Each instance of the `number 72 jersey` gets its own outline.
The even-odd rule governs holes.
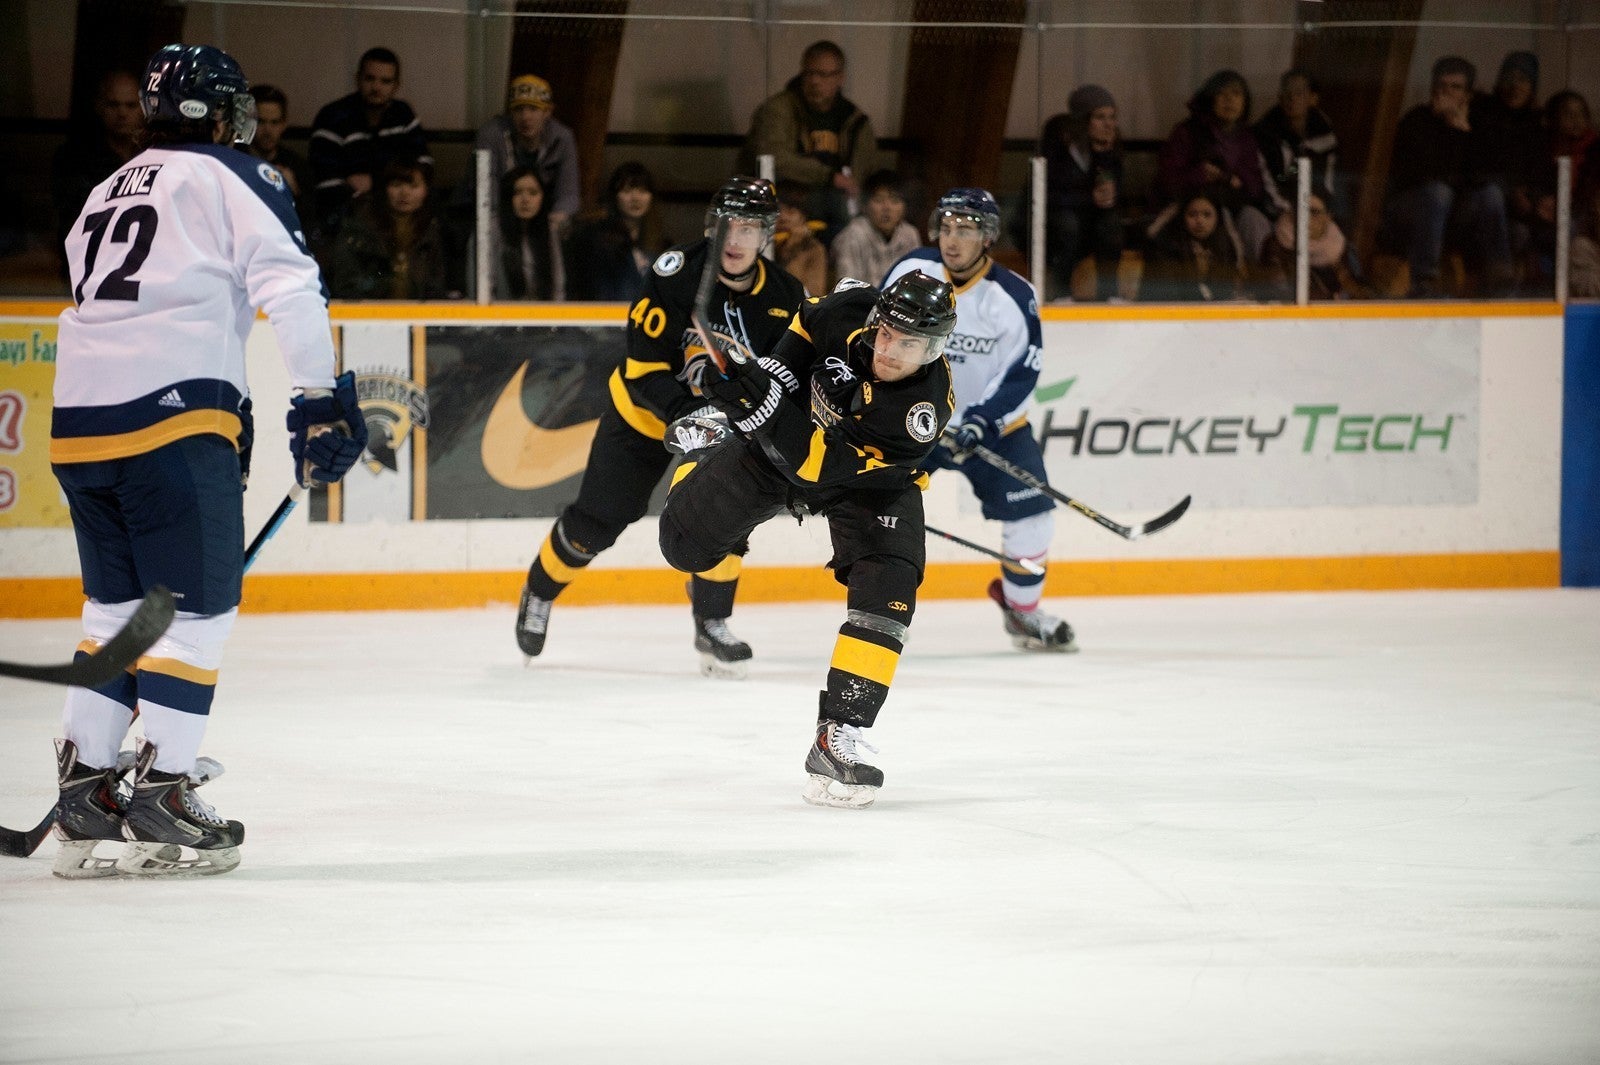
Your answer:
[[[215,433],[238,443],[241,401],[247,394],[245,344],[259,306],[273,324],[294,387],[332,387],[334,358],[321,273],[308,251],[284,178],[267,163],[227,146],[184,144],[148,148],[95,188],[65,242],[74,304],[60,315],[51,446],[52,462],[87,462],[139,454],[186,436]]]

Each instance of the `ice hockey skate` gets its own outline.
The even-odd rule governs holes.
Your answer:
[[[697,615],[694,619],[695,633],[694,646],[701,655],[701,674],[708,677],[741,680],[746,678],[753,653],[749,645],[732,634],[725,618],[703,618]]]
[[[239,847],[245,837],[242,823],[221,818],[211,806],[194,794],[194,789],[222,774],[222,766],[209,758],[198,759],[193,775],[155,771],[156,746],[141,739],[138,750],[132,794],[126,810],[123,833],[128,842],[115,866],[120,874],[143,877],[179,877],[213,875],[229,872],[240,864]]]
[[[117,875],[116,863],[124,848],[123,828],[127,796],[119,793],[120,771],[115,765],[101,770],[85,766],[76,760],[77,748],[70,740],[57,739],[59,795],[54,833],[61,844],[53,866],[54,876],[67,879],[85,879]]]
[[[1002,581],[996,577],[988,587],[988,595],[1001,608],[1005,630],[1012,638],[1014,645],[1022,650],[1070,653],[1079,651],[1069,623],[1042,610],[1022,611],[1011,606],[1005,598]]]
[[[549,618],[553,601],[535,596],[525,584],[521,597],[515,630],[518,646],[528,659],[538,656],[542,651],[545,642]]]
[[[861,728],[829,719],[818,721],[817,732],[804,764],[809,778],[801,797],[809,804],[852,809],[865,808],[873,803],[884,779],[881,770],[858,760],[857,745],[876,753],[876,749],[864,740]]]

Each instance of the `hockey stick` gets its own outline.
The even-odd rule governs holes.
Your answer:
[[[1108,518],[1087,505],[1053,488],[1049,484],[982,445],[975,445],[970,452],[990,465],[1006,473],[1027,487],[1033,488],[1079,513],[1119,536],[1130,541],[1154,534],[1176,522],[1187,511],[1192,497],[1186,496],[1166,512],[1142,524],[1133,526],[1124,525]],[[954,433],[946,429],[945,440],[954,444]]]
[[[0,855],[21,858],[26,858],[34,853],[53,827],[57,810],[53,806],[43,820],[34,828],[26,832],[0,827]]]
[[[166,631],[176,613],[172,594],[164,587],[156,586],[149,591],[133,614],[118,632],[95,653],[61,666],[30,666],[0,661],[0,676],[78,687],[93,688],[103,686],[120,675],[142,655]]]
[[[725,357],[741,364],[747,360],[739,350],[724,351],[713,343],[711,331],[707,323],[716,278],[721,268],[723,251],[726,245],[730,222],[725,216],[717,214],[708,242],[705,260],[690,313],[690,322],[719,372],[726,376]]]
[[[1042,577],[1046,571],[1039,564],[1029,559],[1012,557],[925,523],[925,531],[975,551],[1001,562],[1007,569],[1024,572]]]
[[[280,528],[304,496],[306,490],[300,483],[295,483],[280,502],[266,523],[251,542],[245,552],[243,563],[243,572],[248,572],[266,543]]]
[[[175,614],[175,603],[170,591],[157,585],[151,589],[122,628],[95,653],[62,666],[46,667],[27,666],[0,662],[0,675],[43,682],[90,688],[100,687],[119,676],[159,639],[169,626]],[[0,826],[0,855],[25,858],[37,850],[54,823],[57,809],[53,806],[38,825],[26,832]]]

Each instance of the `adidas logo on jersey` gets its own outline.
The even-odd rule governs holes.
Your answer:
[[[175,387],[165,394],[157,401],[160,406],[182,409],[186,409],[186,405]]]

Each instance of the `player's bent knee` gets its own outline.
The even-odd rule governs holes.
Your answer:
[[[848,579],[848,603],[851,614],[882,618],[903,628],[909,626],[915,611],[917,589],[920,583],[920,572],[910,561],[890,556],[870,556],[853,563]]]

